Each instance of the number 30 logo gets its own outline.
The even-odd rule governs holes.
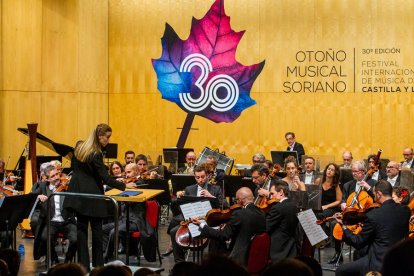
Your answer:
[[[211,63],[207,57],[201,54],[191,54],[184,59],[180,67],[180,72],[190,72],[194,66],[200,68],[201,72],[200,77],[196,80],[195,85],[200,91],[200,96],[197,98],[193,98],[189,92],[183,92],[179,93],[179,98],[182,105],[190,112],[199,112],[205,109],[211,104],[211,108],[219,112],[224,112],[229,110],[234,107],[239,97],[239,88],[235,80],[230,76],[223,74],[217,75],[210,79],[204,91],[203,85],[207,80],[209,73],[213,71]],[[224,88],[228,94],[223,99],[218,97],[217,92],[219,88]]]

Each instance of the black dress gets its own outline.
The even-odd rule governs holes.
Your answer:
[[[331,203],[335,201],[336,201],[336,188],[332,186],[332,187],[327,190],[324,190],[322,186],[322,195],[321,206],[323,206]],[[338,211],[338,207],[331,207],[333,208],[329,208],[322,211],[324,212],[320,214],[319,218],[322,218],[331,216]]]

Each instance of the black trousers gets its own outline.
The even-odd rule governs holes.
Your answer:
[[[77,214],[77,228],[78,250],[78,259],[79,263],[85,267],[90,272],[90,262],[88,246],[88,225],[90,222],[92,233],[92,263],[93,267],[100,266],[104,266],[103,251],[103,239],[102,222],[102,218],[98,218],[85,216]]]
[[[51,221],[50,235],[52,244],[51,250],[51,256],[53,261],[57,261],[58,258],[55,249],[54,242],[56,241],[56,237],[58,233],[63,233],[65,237],[69,240],[69,246],[66,257],[66,261],[71,261],[75,255],[77,247],[77,229],[75,224],[70,222],[59,222]],[[47,243],[47,227],[44,227],[41,237],[43,244],[46,245]]]

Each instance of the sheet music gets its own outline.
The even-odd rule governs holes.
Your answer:
[[[192,217],[204,217],[207,213],[209,211],[213,208],[212,207],[209,201],[197,201],[199,202],[194,202],[180,205],[185,220],[187,220]],[[188,225],[192,238],[196,237],[200,235],[199,226],[191,223]]]
[[[318,243],[319,243],[328,238],[326,234],[323,230],[321,226],[316,224],[317,219],[314,213],[311,209],[309,209],[301,212],[297,214],[299,221],[307,236],[312,246],[313,246]]]

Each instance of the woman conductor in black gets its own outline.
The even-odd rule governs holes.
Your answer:
[[[111,178],[107,171],[103,161],[102,148],[108,144],[113,130],[106,124],[99,124],[85,141],[80,143],[75,149],[74,157],[72,161],[73,175],[70,181],[68,192],[94,194],[104,194],[104,184],[121,190],[125,190],[126,185]],[[64,207],[75,212],[77,219],[78,261],[89,271],[90,269],[90,263],[88,247],[88,224],[90,221],[92,232],[92,266],[104,266],[102,243],[103,245],[102,223],[102,219],[107,216],[107,203],[103,200],[71,197],[67,197],[64,203]]]

